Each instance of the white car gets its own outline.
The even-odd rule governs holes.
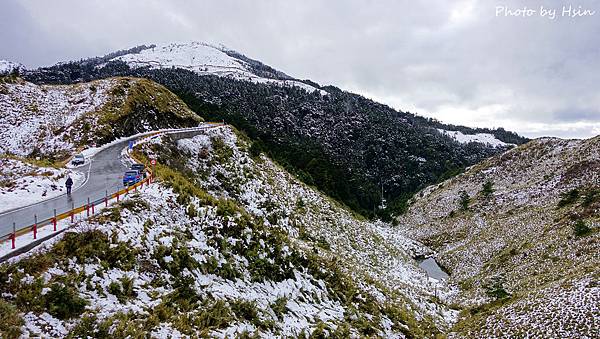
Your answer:
[[[85,156],[84,158],[83,154],[78,154],[74,156],[71,162],[74,165],[81,165],[85,163]]]

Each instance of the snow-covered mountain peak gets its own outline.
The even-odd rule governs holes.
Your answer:
[[[151,46],[136,53],[121,55],[112,59],[123,61],[133,68],[148,67],[152,69],[171,68],[179,68],[189,70],[201,75],[214,75],[232,78],[257,83],[267,83],[285,86],[296,86],[311,92],[319,90],[323,95],[327,93],[312,86],[296,80],[257,61],[246,57],[241,54],[222,45],[215,45],[202,42],[189,42],[185,43],[171,43]]]
[[[199,73],[209,73],[219,75],[243,77],[253,75],[249,68],[239,60],[228,56],[223,50],[212,45],[200,42],[193,42],[189,43],[173,43],[155,46],[137,53],[127,54],[114,59],[121,60],[133,67],[141,67],[148,66],[152,68],[161,68],[174,67],[187,69]]]

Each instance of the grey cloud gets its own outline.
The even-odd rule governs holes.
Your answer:
[[[297,77],[311,79],[323,84],[331,84],[363,94],[400,109],[438,118],[443,121],[474,126],[505,127],[532,137],[547,134],[565,137],[589,137],[599,133],[600,119],[600,96],[597,88],[600,78],[600,5],[592,1],[580,1],[576,4],[599,12],[594,17],[548,19],[537,16],[529,18],[495,17],[495,6],[505,5],[510,8],[546,6],[560,8],[564,2],[556,1],[392,1],[351,0],[347,1],[278,1],[274,0],[242,1],[141,0],[131,1],[76,1],[8,0],[0,3],[0,57],[22,62],[31,67],[97,55],[145,43],[196,40],[221,43]]]
[[[554,121],[562,122],[566,122],[575,120],[586,121],[592,121],[597,120],[600,115],[600,108],[595,110],[583,110],[576,107],[572,107],[574,108],[569,108],[553,112]]]

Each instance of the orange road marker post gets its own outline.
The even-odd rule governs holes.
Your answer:
[[[86,216],[89,217],[90,213],[89,214],[90,202],[89,197],[87,198],[86,211]]]
[[[57,228],[57,222],[56,209],[54,209],[53,212],[54,212],[53,225],[53,231],[56,232]]]
[[[151,183],[153,180],[155,175],[155,171],[156,159],[151,159],[152,171],[151,171],[149,183]]]

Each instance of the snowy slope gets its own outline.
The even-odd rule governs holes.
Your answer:
[[[157,168],[162,182],[145,188],[114,207],[60,235],[40,248],[15,259],[5,269],[7,279],[0,281],[1,303],[19,304],[15,317],[22,319],[22,336],[59,337],[89,335],[93,337],[193,337],[198,334],[209,337],[226,338],[250,335],[263,338],[316,336],[325,337],[374,337],[397,338],[431,336],[431,320],[420,316],[422,312],[442,322],[445,312],[450,319],[453,313],[436,305],[427,289],[432,287],[407,254],[419,245],[405,238],[388,236],[389,225],[358,220],[348,211],[296,180],[266,158],[252,160],[248,153],[248,145],[227,128],[206,135],[171,144],[168,138],[158,138],[143,146],[150,154],[164,145],[177,148],[177,154],[212,149],[206,161],[192,164],[215,169],[206,182],[211,188],[210,193],[197,193],[185,180],[204,182],[197,173],[188,173],[183,180],[165,168]],[[68,301],[83,300],[67,317],[47,302],[64,287],[69,291],[58,294]],[[249,174],[243,185],[242,206],[233,197],[236,185],[225,185],[245,171]],[[171,161],[182,164],[178,158],[158,153],[160,165]],[[294,211],[299,199],[306,199],[306,212]],[[23,298],[39,300],[37,307],[24,307]],[[30,270],[29,262],[44,262],[43,266]],[[326,230],[336,224],[330,218],[341,221],[338,229]],[[291,215],[272,218],[272,213],[286,213]],[[395,278],[385,286],[378,284],[390,277]],[[274,195],[284,187],[290,189],[283,195]],[[440,283],[438,294],[448,290]],[[339,260],[351,253],[349,260]],[[329,241],[332,250],[324,248]],[[263,175],[251,178],[263,170]]]
[[[43,167],[39,167],[14,159],[0,159],[0,212],[31,204],[67,193],[64,184],[67,175],[70,175],[74,182],[74,188],[82,184],[85,178],[84,174],[76,171],[61,169]]]
[[[293,177],[266,157],[252,158],[248,152],[249,143],[230,128],[221,128],[193,138],[176,141],[161,136],[141,146],[142,152],[158,156],[158,183],[126,197],[121,203],[98,214],[23,256],[14,258],[3,269],[5,279],[0,279],[1,307],[12,312],[16,329],[25,337],[82,337],[192,337],[198,334],[209,337],[226,338],[250,335],[263,338],[284,337],[383,337],[387,338],[432,337],[455,319],[456,313],[442,303],[454,290],[441,281],[430,281],[410,257],[424,250],[421,245],[399,235],[387,224],[357,219],[351,212]],[[67,305],[53,303],[58,295]],[[30,300],[35,300],[35,307],[28,307]],[[44,264],[30,266],[31,261]],[[169,169],[160,164],[172,164]]]
[[[428,278],[412,258],[427,251],[424,246],[401,235],[388,223],[357,220],[356,216],[321,193],[307,186],[265,157],[254,159],[243,149],[248,146],[230,129],[216,129],[190,139],[179,140],[176,145],[188,160],[188,168],[204,178],[199,183],[214,195],[223,195],[236,200],[251,213],[263,218],[268,225],[285,228],[290,235],[298,240],[316,239],[337,256],[349,273],[358,280],[375,279],[384,291],[398,292],[415,304],[415,312],[431,317],[442,328],[455,320],[456,312],[430,302],[431,294],[436,290],[439,298],[443,300],[449,299],[457,291],[442,281],[434,281]],[[229,159],[217,159],[212,155],[204,159],[200,154],[204,148],[210,154],[219,154],[221,146],[233,151]],[[372,289],[373,294],[383,296],[383,292]],[[224,145],[220,145],[219,140],[224,140]]]
[[[147,131],[168,128],[195,127],[202,119],[193,112],[175,95],[163,87],[147,79],[131,78],[110,78],[91,82],[68,85],[38,85],[18,79],[0,84],[0,154],[11,154],[23,157],[41,157],[55,161],[65,160],[77,148],[100,146],[119,138]]]
[[[74,233],[101,232],[108,236],[115,235],[111,248],[122,249],[123,253],[130,253],[116,262],[103,263],[92,257],[81,263],[76,260],[58,261],[39,276],[47,287],[41,291],[46,294],[55,281],[67,281],[70,286],[73,273],[84,276],[84,282],[76,284],[77,294],[87,302],[85,317],[93,316],[100,321],[125,322],[144,321],[158,310],[170,309],[177,291],[181,289],[178,281],[183,280],[192,284],[185,286],[198,295],[204,306],[181,312],[181,316],[200,319],[201,314],[219,305],[225,312],[236,312],[234,306],[243,305],[255,309],[257,314],[251,318],[238,315],[217,326],[195,322],[193,326],[205,326],[212,337],[229,337],[239,335],[244,331],[255,332],[260,324],[263,337],[271,337],[276,333],[286,336],[296,336],[300,331],[309,329],[321,321],[333,324],[344,319],[344,306],[329,293],[324,282],[308,274],[295,270],[289,278],[278,280],[253,281],[245,270],[249,263],[245,258],[221,251],[213,230],[222,228],[224,224],[232,224],[233,220],[219,216],[215,207],[199,207],[197,216],[191,217],[184,207],[173,203],[177,195],[165,187],[154,186],[130,202],[114,210],[117,214],[104,213],[105,217],[80,224]],[[23,316],[25,337],[38,335],[64,337],[72,330],[77,330],[78,318],[62,320],[46,312],[26,312]],[[163,337],[165,332],[174,338],[189,337],[190,333],[180,326],[178,312],[166,317],[161,312],[159,324],[138,329],[155,337]],[[242,239],[230,237],[230,241],[252,244],[259,241],[255,232],[247,230]],[[111,285],[123,286],[125,280],[131,281],[130,296],[120,296]],[[221,271],[226,265],[239,272],[240,277],[225,277]],[[270,260],[274,259],[269,247],[259,246],[259,253]],[[282,315],[273,311],[278,300],[283,303]],[[25,285],[34,278],[26,276],[20,281]],[[46,252],[53,246],[51,241],[41,252]],[[121,312],[129,315],[129,319],[119,318]],[[213,317],[228,317],[215,311]],[[4,290],[2,294],[10,299],[8,291]],[[105,223],[106,216],[114,220]],[[159,254],[167,249],[168,255]]]
[[[598,337],[598,306],[600,302],[600,258],[599,254],[600,233],[600,137],[587,140],[563,140],[552,138],[537,139],[471,167],[464,173],[437,185],[426,188],[413,198],[406,213],[398,217],[399,227],[404,235],[427,244],[437,251],[437,260],[452,273],[450,278],[461,286],[462,303],[479,311],[463,318],[458,323],[463,337],[476,338],[516,337],[583,338]],[[499,285],[511,295],[496,302],[490,294]],[[469,196],[468,210],[464,210],[460,203],[461,191]],[[578,224],[586,225],[591,231],[582,234],[575,231]],[[492,190],[486,193],[483,188],[486,182],[492,182]]]
[[[487,133],[468,134],[464,134],[459,131],[450,131],[442,129],[438,129],[439,132],[452,138],[458,142],[464,144],[472,142],[476,142],[485,144],[489,145],[493,147],[497,147],[514,146],[514,144],[509,144],[497,139],[493,134]]]
[[[111,60],[120,60],[126,63],[131,67],[150,67],[151,69],[170,68],[180,68],[192,71],[200,75],[214,75],[226,77],[258,83],[266,83],[284,86],[296,86],[310,92],[317,91],[324,95],[326,92],[295,80],[284,80],[272,79],[259,76],[252,72],[251,68],[246,61],[231,56],[226,53],[227,49],[223,46],[216,46],[200,42],[193,42],[189,43],[175,43],[158,45],[152,48],[146,49],[138,53],[133,53],[120,56]]]
[[[0,60],[0,76],[3,75],[10,74],[13,70],[17,69],[18,70],[24,70],[24,66],[21,64],[5,60]]]
[[[21,156],[28,156],[36,149],[43,153],[53,153],[72,149],[74,146],[72,142],[66,141],[65,134],[69,132],[66,128],[83,115],[96,110],[108,101],[108,91],[113,85],[113,80],[102,80],[89,84],[82,84],[70,86],[40,86],[27,82],[5,83],[0,85],[0,153],[9,153]]]

